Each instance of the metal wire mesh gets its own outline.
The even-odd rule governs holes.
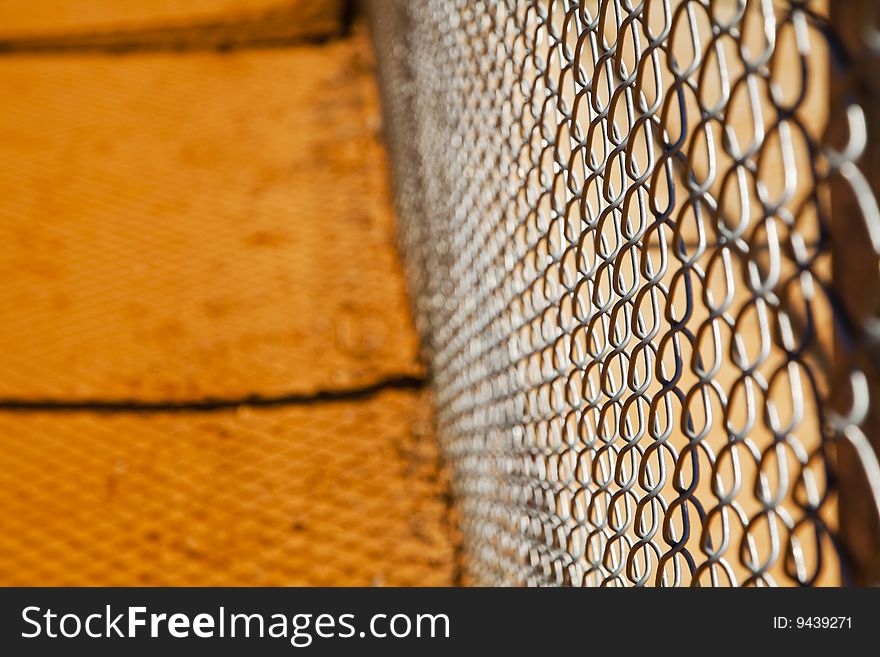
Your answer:
[[[863,111],[866,71],[876,70],[870,30],[845,44],[823,2],[755,0],[559,0],[484,2],[435,0],[375,2],[372,9],[403,244],[417,316],[436,386],[441,441],[451,467],[464,530],[467,573],[471,583],[529,585],[814,585],[851,581],[838,508],[841,452],[855,453],[862,506],[875,514],[879,471],[865,428],[874,380],[876,298],[851,313],[838,268],[848,240],[868,245],[869,256],[876,256],[880,223],[869,169],[870,113]],[[874,286],[878,266],[868,258],[866,286]],[[832,223],[838,209],[857,223]]]

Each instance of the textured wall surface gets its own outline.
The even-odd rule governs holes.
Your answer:
[[[4,0],[0,6],[0,41],[12,38],[51,36],[80,36],[87,34],[137,31],[157,28],[166,29],[180,27],[199,29],[206,24],[241,24],[280,14],[292,16],[285,29],[302,34],[331,34],[339,29],[338,23],[343,10],[344,0],[79,0]],[[264,24],[263,30],[274,29],[270,25]]]
[[[432,436],[432,418],[396,253],[368,39],[360,28],[346,29],[341,2],[86,2],[74,16],[63,2],[0,3],[0,89],[0,354],[0,584],[439,585],[454,583],[455,571],[445,481]],[[161,24],[189,26],[180,53],[138,35]],[[206,22],[247,25],[231,50],[202,39]],[[82,51],[52,44],[82,44],[96,30],[106,33]],[[276,18],[298,15],[289,32],[279,31]],[[273,35],[273,49],[260,48],[262,29]],[[272,402],[264,408],[247,405],[254,398]],[[320,35],[322,43],[301,40],[301,34]],[[41,38],[36,51],[20,39]],[[139,48],[120,55],[132,38]]]
[[[0,413],[4,445],[0,453],[0,580],[4,585],[443,585],[451,583],[451,556],[445,518],[444,487],[438,472],[424,397],[415,391],[391,391],[366,401],[320,404],[312,406],[203,413],[123,414],[36,413],[22,417]]]

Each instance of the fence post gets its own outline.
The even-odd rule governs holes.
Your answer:
[[[876,455],[880,452],[880,347],[866,330],[880,314],[880,257],[868,223],[877,217],[866,216],[864,201],[844,172],[831,180],[831,220],[833,290],[847,320],[836,338],[838,380],[844,380],[853,369],[863,371],[868,382],[870,405],[860,428]],[[830,43],[830,139],[835,149],[855,136],[847,130],[847,108],[855,104],[862,109],[868,137],[864,150],[857,162],[858,169],[869,189],[861,190],[876,198],[880,197],[880,72],[878,65],[876,27],[880,9],[880,0],[832,0],[828,3],[832,31],[836,38]],[[841,441],[837,451],[840,533],[853,584],[872,585],[880,582],[880,527],[875,500],[866,476],[864,460],[848,441]],[[845,399],[834,403],[838,411],[847,409],[853,400]]]

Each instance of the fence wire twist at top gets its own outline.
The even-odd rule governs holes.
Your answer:
[[[417,2],[374,2],[373,15],[401,235],[413,299],[435,385],[441,442],[451,466],[462,521],[468,580],[479,584],[544,585],[818,585],[848,581],[847,547],[841,540],[839,445],[857,456],[862,497],[876,513],[880,469],[866,432],[876,365],[877,301],[858,317],[840,292],[840,241],[847,238],[880,253],[880,214],[864,164],[871,125],[858,84],[877,57],[870,29],[858,47],[844,47],[823,2],[755,0],[544,0],[487,2],[444,0]],[[837,224],[836,215],[857,216],[858,228]]]

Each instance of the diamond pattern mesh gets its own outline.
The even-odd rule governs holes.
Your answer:
[[[435,381],[442,446],[451,463],[463,523],[468,577],[477,584],[548,585],[820,585],[848,581],[837,462],[855,453],[854,479],[875,483],[855,489],[870,514],[876,513],[877,464],[866,433],[871,383],[877,380],[871,328],[877,301],[864,301],[854,313],[852,289],[875,285],[878,217],[870,162],[870,111],[864,111],[864,82],[877,67],[862,33],[847,42],[823,2],[730,0],[561,0],[481,2],[435,0],[420,3],[375,2],[373,12],[403,243],[416,310]],[[861,260],[866,276],[855,283],[841,252]]]

